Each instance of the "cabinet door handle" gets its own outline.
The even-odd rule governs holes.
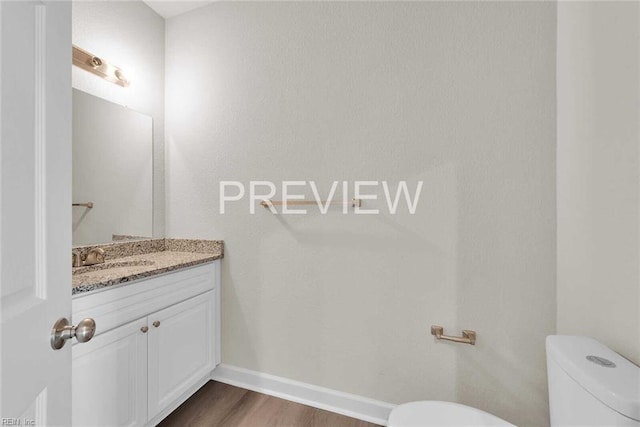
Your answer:
[[[153,322],[153,326],[157,328],[158,327],[160,326],[160,321],[157,320]]]
[[[140,329],[143,333],[147,333],[148,331],[148,327],[146,326],[141,327]]]

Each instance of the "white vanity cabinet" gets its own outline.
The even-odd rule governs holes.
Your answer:
[[[73,426],[136,426],[155,425],[184,401],[209,379],[212,371],[219,362],[220,347],[219,318],[219,261],[135,282],[83,296],[79,295],[73,298],[73,323],[85,317],[93,317],[96,322],[96,334],[89,342],[73,346],[73,387],[72,392]]]
[[[214,299],[213,290],[201,295],[167,308],[148,317],[149,322],[148,345],[148,410],[149,418],[153,418],[203,378],[208,377],[215,366],[214,355],[215,348],[213,339],[214,333]]]
[[[94,338],[85,344],[73,346],[72,405],[72,421],[75,426],[101,425],[106,426],[143,426],[147,420],[147,337],[140,331],[146,324],[146,319],[141,319],[122,326]]]

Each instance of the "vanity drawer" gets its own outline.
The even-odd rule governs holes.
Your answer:
[[[100,334],[164,308],[208,291],[215,289],[221,261],[214,262],[176,271],[146,279],[143,279],[110,289],[106,289],[86,295],[80,295],[72,299],[72,323],[76,324],[85,317],[93,318],[96,323],[96,335]]]

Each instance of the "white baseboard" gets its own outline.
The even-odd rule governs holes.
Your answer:
[[[211,376],[213,380],[299,403],[321,409],[380,425],[386,425],[390,412],[396,405],[330,389],[281,377],[224,364],[216,366]]]

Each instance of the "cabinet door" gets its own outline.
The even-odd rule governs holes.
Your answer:
[[[215,333],[216,329],[214,312],[215,302],[215,292],[210,291],[158,312],[149,316],[148,356],[148,372],[149,376],[148,399],[149,420],[151,419],[167,406],[177,399],[213,370],[215,361]]]
[[[147,419],[147,335],[141,328],[148,326],[145,318],[124,325],[106,333],[96,336],[90,342],[73,346],[72,379],[72,421],[74,426],[143,426]]]

